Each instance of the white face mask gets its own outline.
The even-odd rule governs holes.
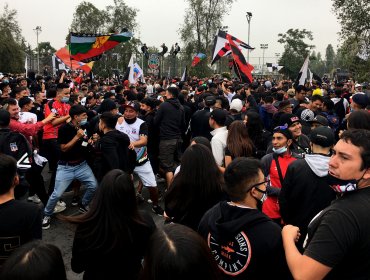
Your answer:
[[[289,147],[285,146],[280,148],[275,149],[277,148],[272,148],[273,152],[277,154],[282,154],[286,152],[288,148]]]

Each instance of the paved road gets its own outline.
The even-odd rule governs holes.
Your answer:
[[[43,230],[43,240],[46,242],[51,243],[57,246],[61,249],[66,267],[68,280],[78,280],[82,279],[82,274],[77,274],[72,271],[70,265],[71,253],[74,234],[75,226],[67,222],[59,220],[57,215],[52,217],[51,227],[47,230]],[[72,206],[71,201],[73,196],[73,192],[68,192],[63,195],[63,199],[67,205],[67,209],[61,214],[66,215],[75,215],[79,213],[77,206]],[[158,216],[154,214],[151,210],[151,204],[146,202],[139,204],[140,209],[147,211],[151,213],[154,220],[158,226],[163,225],[163,217]],[[46,182],[45,185],[48,186],[49,182],[50,175],[47,171],[46,167],[43,174]],[[144,188],[143,193],[144,198],[148,199],[148,192]],[[163,191],[164,185],[163,183],[159,184],[159,188]],[[161,202],[162,207],[164,202]]]

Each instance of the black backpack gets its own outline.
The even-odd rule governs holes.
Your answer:
[[[344,98],[342,97],[334,106],[334,110],[337,116],[339,117],[340,121],[344,119],[346,114],[346,112],[344,106]]]

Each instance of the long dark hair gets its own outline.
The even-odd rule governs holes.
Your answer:
[[[170,280],[174,279],[178,280],[197,279],[206,279],[213,280],[220,279],[220,271],[204,239],[193,230],[188,227],[178,224],[167,224],[163,228],[159,228],[151,235],[150,244],[144,259],[144,267],[141,275],[140,280]]]
[[[227,147],[230,152],[232,158],[243,157],[249,157],[253,156],[253,143],[250,138],[247,129],[242,121],[234,121],[229,127],[227,141]]]
[[[219,199],[222,193],[223,177],[210,150],[205,146],[201,144],[195,144],[188,147],[184,153],[182,158],[180,171],[175,177],[165,196],[165,204],[171,209],[175,209],[177,213],[182,213],[184,214],[192,210],[192,206],[197,209],[202,208],[207,210],[215,204]]]
[[[258,113],[251,110],[246,113],[246,114],[248,118],[247,121],[247,126],[248,134],[252,140],[255,139],[257,139],[261,134],[262,136],[263,128],[264,128],[263,123],[259,114]]]
[[[139,212],[136,200],[135,189],[132,181],[130,175],[119,169],[114,169],[107,173],[102,180],[88,211],[84,214],[72,217],[64,217],[64,219],[77,224],[85,224],[78,233],[80,238],[84,238],[90,241],[87,250],[96,249],[100,249],[107,252],[116,247],[120,248],[125,244],[133,242],[133,237],[131,231],[131,226],[137,224],[146,226]]]

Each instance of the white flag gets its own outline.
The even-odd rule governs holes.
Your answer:
[[[132,55],[129,62],[128,66],[130,69],[129,75],[128,77],[128,81],[129,79],[130,84],[135,84],[136,82],[136,80],[134,78],[134,68],[133,55]]]
[[[303,64],[301,69],[299,73],[299,80],[298,85],[304,85],[306,80],[308,77],[308,72],[307,74],[308,69],[309,59],[309,55],[308,55],[304,62],[304,64]]]
[[[26,54],[25,61],[25,76],[27,79],[28,73],[28,58]]]

